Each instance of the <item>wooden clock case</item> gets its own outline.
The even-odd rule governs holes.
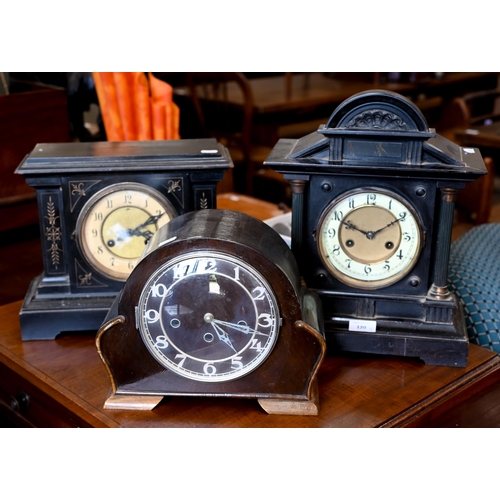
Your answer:
[[[123,286],[123,281],[112,279],[92,269],[83,257],[76,240],[76,227],[80,212],[91,196],[104,188],[121,183],[138,183],[155,189],[167,199],[178,214],[200,209],[216,207],[216,186],[232,163],[228,151],[213,139],[189,139],[188,140],[38,144],[17,168],[16,173],[25,177],[26,182],[36,190],[40,225],[44,271],[32,281],[21,309],[20,318],[23,340],[53,339],[62,332],[97,331],[119,291]]]
[[[134,270],[114,303],[97,335],[96,341],[98,350],[111,378],[112,392],[104,407],[111,409],[134,409],[151,410],[166,396],[210,396],[256,398],[267,413],[314,415],[318,413],[317,372],[326,352],[320,302],[318,296],[302,286],[296,262],[291,251],[278,234],[264,223],[245,214],[224,210],[207,210],[188,213],[174,219],[160,229],[151,242],[154,247],[155,240],[166,242],[145,255]],[[211,382],[192,380],[182,377],[166,368],[153,358],[142,340],[136,323],[135,310],[142,290],[149,277],[162,265],[179,255],[192,251],[219,252],[236,256],[250,264],[265,277],[277,298],[282,321],[278,339],[272,351],[262,364],[248,374],[236,379],[223,382]]]
[[[467,184],[487,172],[479,150],[471,148],[462,148],[431,130],[418,107],[409,100],[393,92],[374,90],[359,93],[346,100],[334,111],[326,125],[298,140],[280,139],[264,164],[285,175],[292,187],[292,248],[306,285],[318,293],[323,304],[327,343],[334,350],[419,357],[428,364],[464,367],[467,361],[468,341],[462,310],[447,286],[448,263],[456,193]],[[395,194],[413,208],[421,225],[423,245],[417,260],[408,273],[395,283],[379,289],[362,289],[342,283],[326,270],[319,256],[316,234],[321,216],[332,200],[355,188],[384,190]],[[372,332],[358,332],[350,329],[351,320],[368,321],[377,328]]]

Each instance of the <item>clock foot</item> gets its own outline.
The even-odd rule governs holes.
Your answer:
[[[151,396],[147,395],[143,396],[137,395],[132,395],[112,394],[106,401],[104,405],[104,409],[111,410],[125,410],[148,411],[152,410],[160,403],[164,396]]]
[[[260,406],[269,414],[295,415],[316,416],[319,412],[319,401],[317,383],[314,383],[314,386],[311,392],[311,400],[302,401],[283,399],[263,399],[265,398],[258,399]]]

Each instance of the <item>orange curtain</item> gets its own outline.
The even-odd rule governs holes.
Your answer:
[[[158,140],[175,139],[180,139],[179,132],[180,111],[177,105],[173,102],[172,87],[167,83],[157,78],[150,72],[147,77],[144,72],[94,72],[93,76],[95,84],[103,121],[106,131],[108,141]]]

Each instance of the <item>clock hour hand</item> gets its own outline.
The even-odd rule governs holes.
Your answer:
[[[229,346],[235,353],[237,352],[232,343],[228,335],[220,326],[216,325],[212,320],[211,324],[215,331],[219,339]]]
[[[349,220],[346,222],[342,221],[342,225],[343,223],[345,225],[347,229],[354,230],[358,231],[367,236],[368,236],[369,232],[365,231],[360,229],[356,226]]]
[[[148,240],[155,234],[149,230],[142,231],[136,228],[137,229],[131,229],[127,230],[128,237],[129,236],[133,236],[144,237],[146,241],[150,241]]]

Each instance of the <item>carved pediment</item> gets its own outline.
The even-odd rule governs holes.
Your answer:
[[[394,92],[383,90],[372,90],[358,93],[347,99],[334,110],[322,132],[338,133],[352,129],[368,131],[386,131],[413,132],[425,135],[429,134],[429,128],[425,118],[419,108],[411,101],[405,97]]]
[[[410,130],[409,125],[400,116],[382,109],[371,109],[373,110],[364,111],[355,116],[347,123],[346,128],[357,129],[370,129],[393,130]]]

